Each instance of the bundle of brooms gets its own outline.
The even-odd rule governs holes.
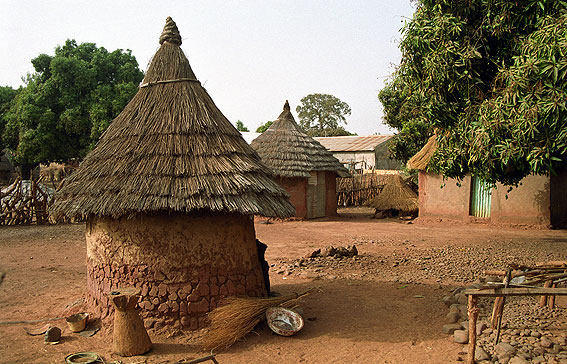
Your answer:
[[[255,326],[265,318],[265,314],[268,308],[277,306],[290,307],[296,305],[298,299],[309,294],[311,289],[301,293],[295,293],[283,296],[271,298],[246,298],[230,297],[224,300],[224,304],[209,313],[209,317],[211,324],[208,331],[201,339],[200,344],[204,350],[210,350],[225,349],[229,347],[253,330]]]

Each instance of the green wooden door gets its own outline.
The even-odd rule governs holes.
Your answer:
[[[470,211],[470,215],[477,217],[486,218],[490,217],[491,203],[491,186],[487,183],[476,177],[472,177],[471,186],[471,196]]]

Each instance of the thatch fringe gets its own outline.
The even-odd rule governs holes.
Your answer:
[[[311,171],[334,171],[341,177],[348,177],[349,174],[345,167],[324,147],[320,143],[309,136],[302,131],[295,121],[290,109],[287,99],[283,111],[270,127],[261,135],[252,141],[251,145],[258,153],[264,163],[270,167],[275,175],[283,177],[309,177]]]
[[[418,211],[418,195],[405,183],[400,175],[393,175],[389,183],[384,188],[380,194],[370,203],[370,206],[374,208],[378,211],[395,210],[405,213],[410,214],[414,213]]]
[[[407,166],[409,169],[426,170],[428,164],[436,150],[437,146],[436,135],[432,135],[429,139],[423,148],[417,153],[407,162]]]
[[[131,101],[103,134],[96,147],[85,159],[75,173],[65,180],[51,209],[55,219],[64,215],[69,217],[93,215],[116,217],[143,212],[173,211],[184,212],[203,210],[263,215],[273,217],[286,217],[294,215],[294,208],[288,200],[286,192],[273,181],[268,169],[260,160],[258,156],[216,106],[206,91],[196,79],[187,59],[180,47],[168,37],[175,37],[175,30],[168,20],[168,34],[153,59],[142,83],[149,86],[141,88]],[[178,82],[161,82],[169,80],[182,80]]]

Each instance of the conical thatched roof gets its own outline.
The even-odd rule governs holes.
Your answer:
[[[431,159],[437,148],[436,135],[432,135],[429,139],[423,148],[417,153],[407,162],[407,166],[409,169],[426,170],[428,164]]]
[[[160,40],[161,45],[152,60],[139,91],[101,137],[95,149],[88,155],[74,174],[66,179],[51,210],[56,218],[64,214],[69,217],[93,215],[117,217],[143,212],[190,212],[199,210],[263,215],[273,217],[286,217],[294,215],[294,209],[287,197],[287,193],[273,181],[266,166],[261,163],[258,156],[216,106],[211,98],[196,78],[180,46],[181,38],[174,22],[169,17]]]
[[[335,171],[340,177],[349,176],[348,172],[344,166],[324,147],[320,143],[309,136],[302,131],[295,121],[291,113],[288,101],[286,101],[283,111],[268,129],[261,135],[252,141],[251,145],[259,154],[263,162],[271,168],[275,175],[283,177],[309,177],[311,171]]]
[[[412,213],[418,211],[418,195],[403,181],[402,177],[398,175],[394,175],[388,184],[384,187],[382,191],[369,205],[379,211],[383,211],[392,209],[407,213]]]

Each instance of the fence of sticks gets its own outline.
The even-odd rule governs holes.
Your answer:
[[[23,180],[19,176],[12,185],[0,191],[0,225],[48,224],[48,206],[53,196],[52,190],[44,186],[40,183],[41,179],[35,180]]]
[[[351,177],[341,178],[337,178],[337,184],[336,188],[337,192],[337,198],[338,206],[364,206],[369,204],[382,190],[392,177],[392,175],[384,174],[355,174]]]

